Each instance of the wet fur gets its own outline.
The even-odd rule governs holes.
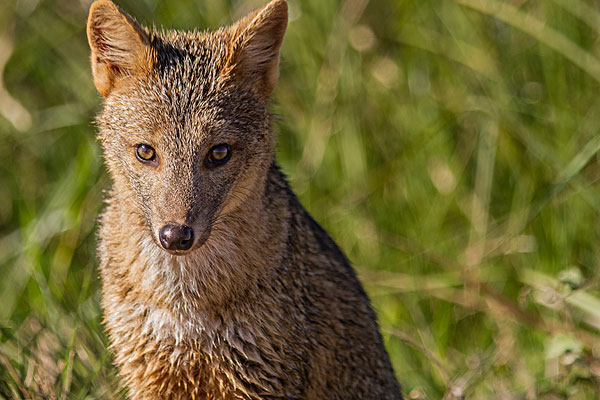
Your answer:
[[[93,3],[88,25],[95,84],[106,100],[97,120],[106,163],[114,183],[101,221],[99,250],[105,320],[117,366],[132,399],[248,399],[271,398],[314,399],[397,399],[401,396],[369,302],[348,261],[333,241],[300,205],[275,163],[268,97],[277,77],[278,52],[287,19],[286,1],[276,0],[230,27],[213,32],[147,31],[109,1]],[[159,227],[170,221],[189,224],[202,236],[190,252],[176,256],[162,249],[156,238]],[[222,142],[232,145],[232,160],[217,169],[207,170],[202,163],[209,148]],[[135,144],[151,143],[161,159],[157,169],[139,163],[134,154]]]

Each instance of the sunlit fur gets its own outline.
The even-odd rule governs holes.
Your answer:
[[[327,234],[313,221],[296,199],[274,161],[274,139],[267,99],[277,78],[279,51],[288,16],[285,0],[276,0],[230,27],[211,32],[147,31],[107,0],[92,4],[88,26],[95,85],[104,97],[104,107],[96,120],[107,166],[114,183],[101,219],[99,250],[105,320],[117,366],[132,399],[168,399],[349,398],[396,399],[401,395],[367,298],[346,258]],[[177,253],[164,250],[156,238],[161,227],[170,222],[192,226],[197,237],[190,251]],[[209,149],[224,142],[231,146],[231,158],[221,166],[206,169],[204,161]],[[156,165],[139,162],[134,153],[137,144],[148,144],[156,150]]]

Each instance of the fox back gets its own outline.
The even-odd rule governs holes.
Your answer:
[[[286,0],[275,0],[230,26],[211,32],[148,31],[112,2],[103,0],[92,3],[87,28],[94,82],[105,103],[97,118],[98,134],[113,183],[101,221],[99,251],[105,321],[116,363],[132,399],[248,399],[271,398],[306,399],[398,399],[402,397],[367,297],[343,253],[298,202],[274,160],[275,141],[267,102],[278,78],[279,51],[287,25]]]

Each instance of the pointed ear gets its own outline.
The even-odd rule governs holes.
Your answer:
[[[113,88],[119,78],[132,74],[144,64],[149,48],[149,38],[144,29],[130,16],[120,8],[110,1],[106,0],[98,0],[91,5],[87,25],[87,34],[91,52],[91,60],[94,83],[99,93],[103,96],[107,96]]]
[[[279,73],[279,52],[287,25],[287,4],[285,0],[273,0],[260,9],[248,15],[237,22],[230,28],[233,33],[233,40],[230,50],[230,57],[228,61],[226,70],[232,71],[234,75],[239,76],[248,84],[252,85],[264,99],[268,98],[276,83]]]

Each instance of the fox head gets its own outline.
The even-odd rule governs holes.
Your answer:
[[[271,129],[271,116],[267,108],[269,97],[278,77],[279,51],[287,23],[287,5],[285,0],[274,0],[230,26],[211,32],[152,31],[141,26],[130,16],[110,1],[102,0],[92,3],[87,28],[94,82],[98,91],[104,98],[104,107],[96,120],[107,166],[114,183],[115,201],[130,201],[157,245],[172,254],[186,254],[203,245],[221,216],[234,213],[258,191],[263,190],[267,172],[274,159],[274,139]]]

